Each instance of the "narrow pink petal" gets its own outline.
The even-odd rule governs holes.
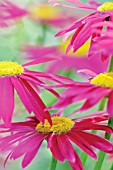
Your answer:
[[[66,161],[65,160],[65,158],[61,152],[61,151],[58,145],[57,136],[52,134],[49,138],[48,141],[48,146],[50,149],[54,157],[58,160],[62,162]]]
[[[21,79],[18,79],[14,77],[11,78],[13,79],[11,79],[14,86],[19,96],[25,107],[28,111],[29,113],[34,112],[36,115],[38,120],[41,120],[39,121],[44,122],[44,119],[43,110],[40,105],[36,102],[32,94],[32,92],[31,94],[27,87],[30,86],[29,83],[25,82],[27,83],[27,85],[24,83],[23,82]]]
[[[77,36],[82,29],[83,29],[84,25],[83,23],[76,31],[72,37],[71,40],[68,45],[66,51],[67,54],[72,47],[73,49],[73,44]]]
[[[85,123],[83,122],[84,124],[79,125],[79,123],[78,124],[76,123],[77,124],[77,127],[75,126],[76,128],[75,128],[75,132],[76,130],[102,130],[108,132],[108,133],[113,133],[113,130],[112,130],[113,129],[105,125],[99,125],[99,124],[95,124],[92,122],[92,123],[87,122],[87,123],[86,122]],[[86,123],[86,124],[85,124]]]
[[[85,152],[90,156],[95,159],[97,159],[97,157],[90,145],[87,141],[86,139],[85,141],[83,137],[79,135],[78,131],[75,132],[70,132],[69,131],[68,136],[70,139],[71,140]]]
[[[38,133],[36,134],[35,135],[30,137],[27,139],[26,138],[22,141],[20,141],[18,145],[15,147],[13,152],[11,156],[10,157],[11,160],[13,157],[14,160],[18,158],[27,153],[32,152],[36,148],[41,145],[39,144],[42,143],[42,142],[47,135],[41,135],[43,134],[39,135]]]
[[[52,126],[52,123],[50,115],[48,111],[45,111],[44,113],[44,111],[46,107],[45,105],[39,96],[35,91],[30,85],[27,81],[23,80],[22,80],[24,84],[30,93],[31,93],[34,100],[34,105],[36,101],[36,106],[35,106],[37,109],[37,111],[34,110],[35,116],[36,114],[37,119],[43,120],[44,119],[44,115],[45,117]],[[42,117],[41,119],[39,118]]]
[[[74,30],[82,25],[82,21],[83,21],[85,17],[81,19],[75,22],[74,22],[70,25],[65,28],[61,31],[56,34],[55,36],[60,36],[64,34],[73,30]]]
[[[75,156],[75,162],[74,163],[70,162],[69,162],[73,170],[84,170],[83,165],[82,167],[82,163],[76,152],[74,152]]]
[[[97,74],[90,70],[86,69],[84,69],[76,71],[79,73],[83,73],[89,76],[93,77],[97,76]]]
[[[0,111],[1,117],[3,120],[6,126],[9,126],[11,122],[13,110],[14,110],[14,88],[10,79],[10,77],[2,77],[0,80]]]
[[[32,111],[32,110],[30,106],[30,99],[28,95],[26,93],[24,86],[22,84],[21,80],[17,78],[13,77],[11,77],[12,84],[13,84],[21,100],[28,111],[30,114]]]
[[[59,148],[60,148],[62,154],[67,160],[71,162],[75,162],[75,160],[74,149],[72,145],[68,139],[66,135],[62,134],[61,135],[57,135],[57,139]]]
[[[105,152],[110,153],[112,150],[113,152],[113,144],[109,141],[94,134],[88,133],[89,132],[85,132],[79,131],[81,132],[76,132],[81,136],[86,140],[87,140],[88,143],[96,148],[97,148]]]
[[[41,141],[39,144],[33,151],[26,153],[22,162],[22,168],[24,168],[28,166],[34,158],[36,155],[42,143]]]
[[[56,57],[57,58],[53,57],[54,58],[50,57],[44,57],[42,58],[37,60],[31,61],[33,62],[28,62],[28,63],[21,65],[24,67],[25,66],[29,66],[37,64],[39,64],[50,61],[54,60],[58,60],[62,58]]]

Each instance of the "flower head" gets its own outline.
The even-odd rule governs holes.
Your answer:
[[[36,91],[40,87],[44,88],[52,93],[57,97],[59,98],[60,97],[58,93],[51,88],[45,84],[44,79],[48,81],[57,82],[59,85],[59,83],[64,84],[64,81],[68,81],[67,80],[71,82],[71,80],[61,76],[53,75],[42,72],[32,71],[25,68],[27,66],[33,65],[51,60],[53,60],[49,58],[44,59],[44,58],[37,61],[32,62],[21,65],[15,62],[7,61],[0,62],[0,102],[0,116],[6,125],[9,125],[11,121],[14,108],[14,89],[16,90],[23,104],[29,113],[34,112],[38,119],[43,122],[46,116],[42,112],[45,108],[45,106],[41,99]],[[7,103],[7,108],[6,106]]]
[[[92,158],[97,159],[96,153],[94,152],[93,147],[101,150],[107,153],[112,153],[113,151],[113,147],[112,143],[103,138],[89,132],[87,131],[90,130],[101,130],[109,132],[107,133],[112,133],[112,129],[104,124],[101,124],[101,122],[108,119],[108,115],[105,115],[101,116],[96,116],[91,118],[87,118],[81,119],[79,118],[75,120],[62,116],[51,116],[52,124],[51,126],[48,121],[49,120],[45,120],[44,125],[43,123],[38,121],[36,117],[31,117],[25,122],[12,123],[10,128],[8,129],[5,128],[2,125],[0,126],[4,128],[0,132],[4,133],[11,132],[11,135],[9,135],[0,139],[0,151],[11,151],[6,159],[5,163],[7,162],[8,158],[12,159],[16,159],[22,156],[24,156],[22,163],[22,167],[24,168],[29,165],[37,153],[43,141],[46,140],[47,142],[47,146],[50,150],[53,156],[59,161],[63,162],[66,160],[68,160],[73,170],[77,170],[78,169],[83,170],[83,167],[79,157],[78,156],[76,152],[76,149],[72,146],[72,142],[81,149]]]
[[[62,99],[57,102],[54,106],[50,106],[49,108],[59,108],[66,109],[64,108],[72,103],[75,103],[84,101],[83,105],[77,110],[76,109],[75,113],[79,111],[83,111],[88,109],[92,107],[98,103],[102,98],[108,98],[107,105],[107,112],[108,112],[110,117],[112,117],[113,115],[113,107],[112,103],[113,97],[113,73],[111,72],[106,72],[98,74],[95,73],[90,70],[89,70],[86,69],[78,71],[84,73],[90,76],[90,78],[88,81],[84,82],[76,82],[66,90],[63,91],[61,95],[62,97]],[[58,87],[57,85],[56,88]]]
[[[107,71],[108,63],[109,62],[108,60],[103,63],[100,58],[97,57],[99,56],[92,57],[89,61],[87,58],[87,54],[89,46],[89,42],[87,42],[75,53],[73,54],[70,50],[70,53],[66,54],[65,53],[66,46],[68,41],[65,43],[63,43],[57,46],[48,47],[38,46],[28,46],[24,47],[23,51],[26,52],[26,56],[28,56],[24,59],[35,60],[39,58],[46,57],[46,56],[49,57],[54,56],[54,57],[58,56],[62,59],[61,60],[57,60],[52,62],[47,65],[47,67],[46,71],[50,73],[55,73],[62,70],[67,70],[72,69],[76,71],[77,70],[85,68],[88,69],[93,69],[91,70],[97,73],[97,74],[101,72]]]
[[[85,17],[84,17],[81,19],[76,21],[69,26],[65,28],[58,33],[57,32],[56,36],[65,35],[68,33],[70,33],[75,30],[76,30],[67,48],[67,52],[72,48],[75,53],[90,37],[91,39],[91,46],[93,46],[93,44],[92,39],[101,35],[99,34],[95,34],[93,30],[94,30],[93,25],[97,24],[98,22],[107,21],[113,21],[113,2],[106,2],[102,4],[99,3],[94,1],[89,1],[89,4],[85,4],[78,0],[66,0],[63,2],[69,2],[74,6],[64,5],[66,4],[59,1],[56,1],[55,5],[61,5],[65,7],[70,8],[89,10],[94,10],[95,12],[90,14]],[[101,30],[102,30],[103,27],[98,28]],[[75,6],[73,5],[77,5],[78,6]]]
[[[31,6],[29,10],[28,8],[28,13],[29,17],[30,17],[35,20],[41,23],[41,24],[45,24],[57,27],[61,27],[74,21],[75,19],[76,18],[72,16],[68,16],[70,15],[64,12],[58,8],[54,8],[46,4],[42,4],[40,5]]]

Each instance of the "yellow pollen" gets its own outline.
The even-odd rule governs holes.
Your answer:
[[[40,19],[45,20],[57,18],[58,14],[58,11],[54,8],[53,8],[49,6],[43,5],[41,6],[35,6],[31,7],[30,12],[31,17],[35,18],[36,19]]]
[[[64,117],[54,116],[56,117],[52,117],[52,125],[51,127],[48,121],[49,120],[45,120],[44,125],[41,123],[40,123],[36,126],[36,130],[40,133],[45,134],[53,133],[58,134],[62,134],[66,133],[71,130],[74,125],[75,122],[74,122],[68,118]]]
[[[10,62],[4,61],[2,62],[0,62],[0,76],[10,76],[15,75],[22,74],[24,69],[22,66],[23,65],[20,65],[16,62],[12,62],[8,61]]]
[[[68,55],[72,55],[78,57],[79,57],[87,55],[90,45],[90,41],[87,41],[84,45],[79,48],[74,54],[72,50],[71,49],[68,53]],[[63,43],[59,48],[61,52],[65,53],[67,47],[69,43],[70,39],[69,39]]]
[[[109,73],[104,72],[106,73],[101,73],[94,78],[89,82],[92,84],[99,85],[100,86],[109,88],[113,88],[113,72],[107,72]]]
[[[100,6],[97,8],[97,10],[102,12],[110,10],[113,10],[113,2],[106,2],[104,3]]]

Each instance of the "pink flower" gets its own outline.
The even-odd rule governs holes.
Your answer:
[[[72,31],[75,31],[69,44],[67,48],[67,53],[72,47],[74,53],[75,52],[90,38],[91,38],[91,45],[93,45],[92,39],[101,35],[97,34],[95,34],[93,30],[94,29],[93,26],[95,24],[102,21],[113,21],[113,2],[106,2],[102,4],[99,3],[93,0],[94,1],[89,1],[89,3],[88,4],[84,4],[84,3],[78,0],[64,0],[64,2],[69,2],[71,3],[70,7],[69,5],[65,5],[65,3],[61,2],[58,0],[56,0],[54,4],[57,5],[61,5],[68,8],[75,9],[91,10],[94,10],[95,12],[88,15],[79,20],[76,21],[69,26],[65,28],[55,35],[58,36],[64,35],[68,34],[66,33],[71,34]],[[102,28],[104,27],[100,27],[100,31]],[[77,6],[74,6],[75,5]]]
[[[1,152],[6,151],[10,151],[10,152],[6,159],[5,164],[9,158],[15,160],[23,155],[22,168],[24,168],[30,164],[38,152],[44,139],[47,141],[47,148],[50,149],[50,150],[52,154],[58,161],[63,162],[66,160],[68,160],[73,170],[83,170],[83,167],[79,157],[71,143],[72,141],[78,147],[91,157],[95,159],[97,159],[96,153],[94,152],[93,147],[103,151],[107,153],[112,153],[113,151],[113,146],[111,142],[90,132],[87,131],[90,130],[100,130],[105,131],[109,133],[113,133],[113,130],[102,122],[108,119],[107,115],[100,116],[96,116],[91,118],[85,118],[80,120],[80,118],[76,119],[77,120],[72,119],[72,120],[66,117],[62,116],[55,116],[51,117],[52,123],[52,127],[46,119],[43,125],[40,121],[38,121],[36,117],[32,117],[30,118],[25,122],[12,123],[10,128],[6,129],[3,125],[0,126],[4,128],[1,131],[1,133],[10,132],[12,133],[1,139],[0,140],[0,150]]]
[[[23,104],[29,113],[34,112],[38,119],[43,122],[45,118],[42,114],[42,110],[46,109],[45,108],[45,106],[43,103],[41,99],[37,93],[37,91],[39,88],[40,87],[44,88],[52,93],[57,97],[59,98],[60,97],[58,93],[51,88],[45,84],[44,79],[48,82],[55,82],[58,84],[63,84],[67,81],[68,83],[72,83],[72,80],[64,77],[55,75],[49,74],[42,72],[32,71],[25,68],[27,66],[38,64],[52,60],[56,59],[54,58],[46,58],[48,57],[41,59],[21,65],[15,62],[8,62],[6,61],[0,62],[0,117],[8,127],[10,124],[12,118],[12,114],[14,109],[14,89],[16,90]]]
[[[97,56],[92,57],[90,60],[87,59],[86,52],[87,49],[85,48],[88,48],[86,44],[83,49],[83,47],[81,47],[81,51],[79,50],[77,54],[65,54],[64,46],[63,48],[62,45],[58,45],[60,46],[47,47],[39,46],[28,46],[24,47],[23,51],[26,52],[26,56],[28,56],[24,59],[35,60],[39,58],[48,57],[54,57],[58,56],[62,59],[60,60],[54,61],[50,63],[47,66],[47,67],[46,71],[51,73],[55,73],[59,71],[64,70],[74,69],[76,72],[76,70],[85,68],[88,69],[93,69],[91,70],[97,73],[97,74],[101,72],[107,71],[109,61],[107,59],[107,61],[103,63],[99,57]]]
[[[48,25],[56,27],[61,27],[65,26],[70,23],[74,21],[76,18],[77,17],[73,17],[72,14],[67,13],[67,11],[62,11],[62,10],[58,8],[54,8],[50,6],[45,3],[41,4],[31,6],[28,10],[28,14],[30,18],[40,23],[41,24]]]
[[[79,102],[84,101],[83,105],[77,110],[76,109],[75,113],[78,111],[83,111],[88,109],[92,107],[96,104],[103,98],[108,98],[107,105],[107,112],[108,112],[110,117],[113,117],[113,103],[112,105],[113,99],[113,72],[106,72],[98,74],[98,75],[90,70],[89,70],[86,69],[78,71],[84,73],[92,77],[88,80],[90,81],[82,82],[74,82],[76,83],[70,86],[66,86],[69,87],[67,90],[63,91],[61,95],[62,97],[63,98],[54,105],[55,106],[50,106],[49,109],[56,108],[65,109],[65,107],[72,103],[76,103]],[[58,86],[54,86],[57,88],[58,88]]]
[[[27,11],[26,10],[21,8],[17,6],[15,6],[17,5],[12,3],[8,0],[2,0],[4,1],[0,2],[0,27],[7,27],[9,24],[13,19],[17,19],[17,18],[25,16],[27,13]]]

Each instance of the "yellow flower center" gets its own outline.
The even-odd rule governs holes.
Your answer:
[[[24,67],[23,69],[22,65],[20,65],[16,62],[12,62],[2,61],[4,62],[0,62],[0,76],[8,76],[9,74],[9,76],[13,75],[17,75],[23,73]]]
[[[82,56],[87,55],[90,45],[90,41],[88,41],[82,46],[81,46],[74,54],[72,50],[69,51],[68,55],[75,55],[76,57],[79,56],[79,57]],[[59,48],[61,52],[65,53],[65,52],[70,40],[69,39],[63,43]]]
[[[97,10],[102,12],[110,10],[113,10],[113,2],[106,2],[104,3],[100,6],[97,8]]]
[[[89,82],[92,84],[99,85],[100,86],[109,88],[113,88],[113,72],[107,72],[109,73],[104,72],[106,73],[101,73],[94,78]]]
[[[71,129],[74,125],[74,123],[76,123],[71,120],[65,117],[64,117],[54,116],[56,117],[52,117],[52,125],[51,127],[48,121],[49,120],[45,120],[44,125],[41,123],[38,124],[36,128],[36,129],[39,133],[46,134],[50,133],[61,134],[66,133],[71,130]]]
[[[31,7],[30,12],[31,17],[35,18],[36,19],[43,19],[41,20],[53,19],[57,17],[58,15],[58,11],[56,9],[49,6],[41,5],[43,6],[35,6]]]

